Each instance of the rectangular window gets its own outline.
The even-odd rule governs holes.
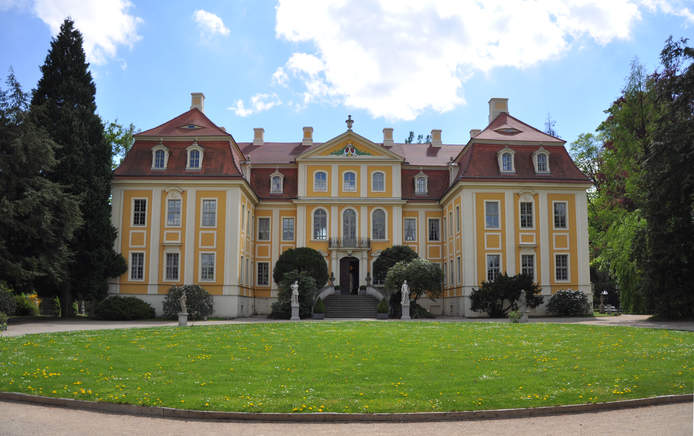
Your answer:
[[[442,228],[441,226],[442,234],[442,238],[445,242],[446,238],[446,218],[445,215],[442,219]]]
[[[293,217],[287,218],[282,218],[282,241],[294,241],[294,227],[295,221]]]
[[[201,281],[213,281],[215,274],[215,253],[201,253],[201,272],[200,277]]]
[[[448,283],[447,280],[447,273],[446,262],[444,261],[442,265],[443,281],[443,283],[444,285]]]
[[[453,267],[453,261],[452,258],[449,262],[450,278],[450,284],[453,284],[455,281],[455,275]]]
[[[202,199],[202,227],[216,227],[216,207],[217,203],[216,199]]]
[[[415,241],[417,240],[416,236],[417,232],[417,218],[404,218],[404,241]]]
[[[461,214],[460,207],[458,206],[456,206],[456,231],[459,233],[461,229]]]
[[[530,229],[534,227],[533,206],[533,202],[520,202],[520,228],[528,228]]]
[[[258,241],[270,241],[270,217],[259,217],[258,220]]]
[[[372,176],[372,191],[377,192],[384,192],[385,190],[385,177],[384,173],[380,172],[375,172]]]
[[[457,283],[461,283],[463,281],[461,280],[462,274],[462,267],[461,258],[459,255],[457,258]]]
[[[428,222],[428,231],[429,229],[428,240],[431,241],[440,241],[440,220],[438,219],[429,219]]]
[[[415,183],[415,193],[418,194],[427,194],[427,178],[423,176],[419,177],[417,177]]]
[[[144,280],[144,253],[140,252],[131,253],[130,276],[131,280]]]
[[[181,226],[181,199],[168,199],[167,202],[167,226]]]
[[[257,286],[267,286],[269,283],[269,262],[257,262]]]
[[[495,280],[499,276],[500,272],[500,255],[496,254],[492,255],[487,255],[487,281],[491,282]]]
[[[454,224],[453,217],[453,213],[451,212],[449,212],[449,232],[450,236],[453,236],[454,234],[453,226]]]
[[[170,281],[179,281],[179,253],[166,253],[165,264],[165,280]]]
[[[556,202],[553,204],[554,212],[554,227],[558,229],[567,229],[567,202]]]
[[[244,267],[245,269],[244,262],[244,256],[241,256],[240,261],[240,284],[244,284]]]
[[[245,222],[245,217],[246,219],[245,212],[245,205],[242,205],[241,216],[241,230],[243,230]]]
[[[346,192],[356,192],[356,174],[353,172],[345,172],[343,175],[343,191]]]
[[[146,217],[147,199],[134,199],[133,210],[133,222],[132,220],[134,226],[146,226]]]
[[[314,173],[314,191],[319,192],[327,192],[327,174],[328,173],[320,171],[322,172],[318,172]]]
[[[246,233],[247,237],[252,238],[251,225],[252,219],[251,212],[250,209],[247,213],[246,226]]]
[[[525,274],[534,280],[534,257],[533,253],[528,255],[524,254],[521,257],[521,274]]]
[[[499,203],[496,201],[485,201],[485,228],[491,228],[496,229],[500,228],[499,223]]]
[[[568,281],[569,279],[568,258],[568,254],[556,254],[555,257],[555,277],[557,281]]]
[[[248,257],[246,260],[246,276],[247,284],[250,285],[251,285],[252,280],[251,273],[250,264],[250,260]]]

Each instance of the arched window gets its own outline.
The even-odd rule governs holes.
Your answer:
[[[270,194],[278,194],[283,192],[283,183],[284,175],[277,170],[270,175]]]
[[[316,209],[313,214],[313,239],[319,240],[323,240],[327,239],[327,214],[325,210],[321,209]]]
[[[165,166],[165,154],[164,150],[156,150],[155,153],[155,161],[154,168],[159,169],[163,169]]]
[[[377,240],[382,240],[386,239],[386,219],[385,212],[381,209],[376,209],[372,214],[372,239]]]
[[[420,171],[415,177],[415,194],[420,195],[426,195],[428,192],[428,176],[424,172],[420,170]]]
[[[385,190],[385,174],[382,172],[374,172],[372,175],[372,191],[377,192],[384,192]]]
[[[511,153],[503,153],[502,158],[502,171],[507,172],[512,172],[513,170],[513,158]]]
[[[356,192],[356,175],[354,172],[348,171],[343,174],[343,191],[346,192]]]
[[[343,241],[355,241],[357,232],[356,227],[356,213],[353,209],[348,209],[343,212]]]
[[[200,154],[198,150],[191,150],[189,154],[189,157],[188,168],[194,169],[195,168],[200,168]]]
[[[161,143],[159,143],[152,148],[152,168],[161,170],[166,169],[169,153],[168,148]]]
[[[550,173],[549,160],[549,152],[541,146],[539,149],[535,151],[532,155],[536,173]]]
[[[323,171],[319,171],[314,173],[314,191],[319,192],[327,192],[327,173]]]

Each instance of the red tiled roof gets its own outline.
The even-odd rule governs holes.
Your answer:
[[[444,170],[420,170],[428,176],[428,193],[424,195],[419,194],[415,194],[415,176],[420,173],[419,169],[402,169],[401,183],[402,199],[407,200],[417,200],[438,201],[449,187],[449,173],[448,169]]]
[[[403,156],[405,160],[405,164],[428,166],[446,166],[451,159],[455,159],[456,157],[464,147],[464,145],[450,145],[444,144],[439,147],[433,147],[429,144],[407,144],[397,143],[390,147],[385,147],[397,154]]]
[[[280,168],[276,169],[270,168],[252,168],[251,171],[250,183],[252,188],[258,197],[263,200],[284,199],[293,199],[297,198],[298,172],[298,168]],[[284,179],[283,186],[284,192],[280,194],[270,194],[270,175],[276,171],[278,171],[284,175]]]
[[[237,143],[245,156],[250,158],[251,164],[280,164],[293,163],[298,156],[306,151],[321,145],[323,143],[315,143],[311,146],[305,146],[298,142],[285,143],[275,142],[267,142],[262,145],[258,146],[251,143]]]
[[[521,121],[507,113],[502,112],[481,132],[472,138],[475,140],[522,141],[563,144],[565,141],[545,133]]]
[[[202,141],[197,144],[204,149],[202,168],[198,170],[186,170],[187,153],[186,149],[193,142],[183,141],[164,141],[163,145],[168,148],[169,156],[166,169],[152,169],[152,148],[159,144],[154,141],[144,141],[136,140],[132,148],[126,155],[124,159],[114,173],[115,177],[138,177],[142,176],[165,177],[242,177],[234,162],[229,143],[225,141]]]
[[[159,137],[174,136],[187,136],[192,137],[215,136],[232,136],[216,125],[202,112],[196,108],[193,108],[188,111],[169,121],[156,127],[140,133],[136,134],[135,137],[142,136],[155,136]],[[188,128],[191,126],[195,126],[195,128]]]

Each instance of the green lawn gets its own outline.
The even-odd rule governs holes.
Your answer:
[[[91,400],[209,410],[281,412],[376,412],[439,411],[526,407],[608,401],[671,394],[692,393],[694,386],[694,333],[636,328],[549,324],[398,322],[311,322],[91,331],[0,338],[0,390]]]

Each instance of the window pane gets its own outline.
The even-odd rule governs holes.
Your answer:
[[[266,218],[258,218],[258,240],[266,241],[270,240],[270,218],[264,217]]]
[[[281,193],[282,191],[282,180],[281,176],[276,175],[278,176],[273,176],[271,179],[271,193]]]
[[[164,168],[165,154],[166,153],[162,150],[157,150],[155,153],[155,168],[161,169]]]
[[[521,255],[521,273],[527,275],[534,280],[534,255]]]
[[[373,212],[372,217],[372,239],[379,240],[386,239],[385,224],[385,213],[382,209],[378,209]]]
[[[499,228],[499,203],[492,201],[485,201],[486,227],[488,228]]]
[[[564,281],[568,280],[568,255],[564,254],[555,256],[555,264],[556,268],[555,275],[556,280]]]
[[[461,228],[461,214],[460,207],[458,206],[456,206],[456,231],[459,232],[460,232]]]
[[[511,153],[504,153],[502,156],[502,165],[503,171],[508,172],[514,171],[513,170],[513,166],[512,157]]]
[[[520,202],[520,224],[521,228],[531,228],[534,226],[533,213],[533,202]]]
[[[381,192],[385,191],[385,178],[384,174],[380,172],[377,172],[373,174],[372,179],[372,190],[377,192]]]
[[[177,199],[168,199],[167,202],[167,226],[180,226],[181,222],[181,200]]]
[[[282,218],[282,229],[283,227],[282,235],[282,239],[286,241],[290,241],[294,240],[294,218]]]
[[[215,258],[215,254],[211,253],[205,253],[201,255],[201,280],[214,280],[214,274],[215,264],[214,266]]]
[[[198,150],[191,150],[189,154],[189,168],[199,168],[200,164],[199,160],[200,154]]]
[[[316,172],[314,176],[314,190],[324,192],[322,191],[327,191],[327,174],[324,172]]]
[[[554,228],[567,228],[567,222],[566,218],[567,214],[567,206],[565,202],[558,202],[554,204]]]
[[[420,194],[426,194],[427,192],[427,181],[426,177],[417,177],[415,181],[415,193]]]
[[[487,255],[487,281],[494,281],[498,276],[500,272],[500,255]]]
[[[356,212],[350,209],[346,209],[343,214],[343,239],[352,241],[356,239]]]
[[[166,253],[166,266],[165,279],[169,281],[175,281],[179,279],[179,253]]]
[[[548,171],[547,166],[547,155],[543,153],[541,153],[537,155],[537,166],[538,172],[546,172]]]
[[[463,281],[461,279],[462,275],[462,271],[461,258],[459,257],[457,257],[457,282],[459,283]]]
[[[346,191],[351,192],[356,191],[356,177],[355,173],[351,172],[346,172],[343,176],[343,191]]]
[[[439,220],[437,219],[430,219],[428,220],[429,228],[429,241],[439,241],[440,239],[440,235],[439,233],[440,229]]]
[[[133,225],[146,225],[146,199],[135,199],[133,209]]]
[[[202,220],[202,226],[211,227],[216,226],[216,200],[202,200],[203,211]]]
[[[314,211],[313,234],[313,239],[323,240],[327,239],[327,215],[325,211],[321,209]]]
[[[405,218],[404,223],[404,233],[405,233],[404,237],[405,241],[416,241],[417,226],[417,222],[416,218]]]
[[[267,286],[269,283],[269,264],[266,262],[259,262],[257,265],[257,284],[260,286]]]
[[[131,253],[131,280],[142,280],[144,277],[144,253]]]

